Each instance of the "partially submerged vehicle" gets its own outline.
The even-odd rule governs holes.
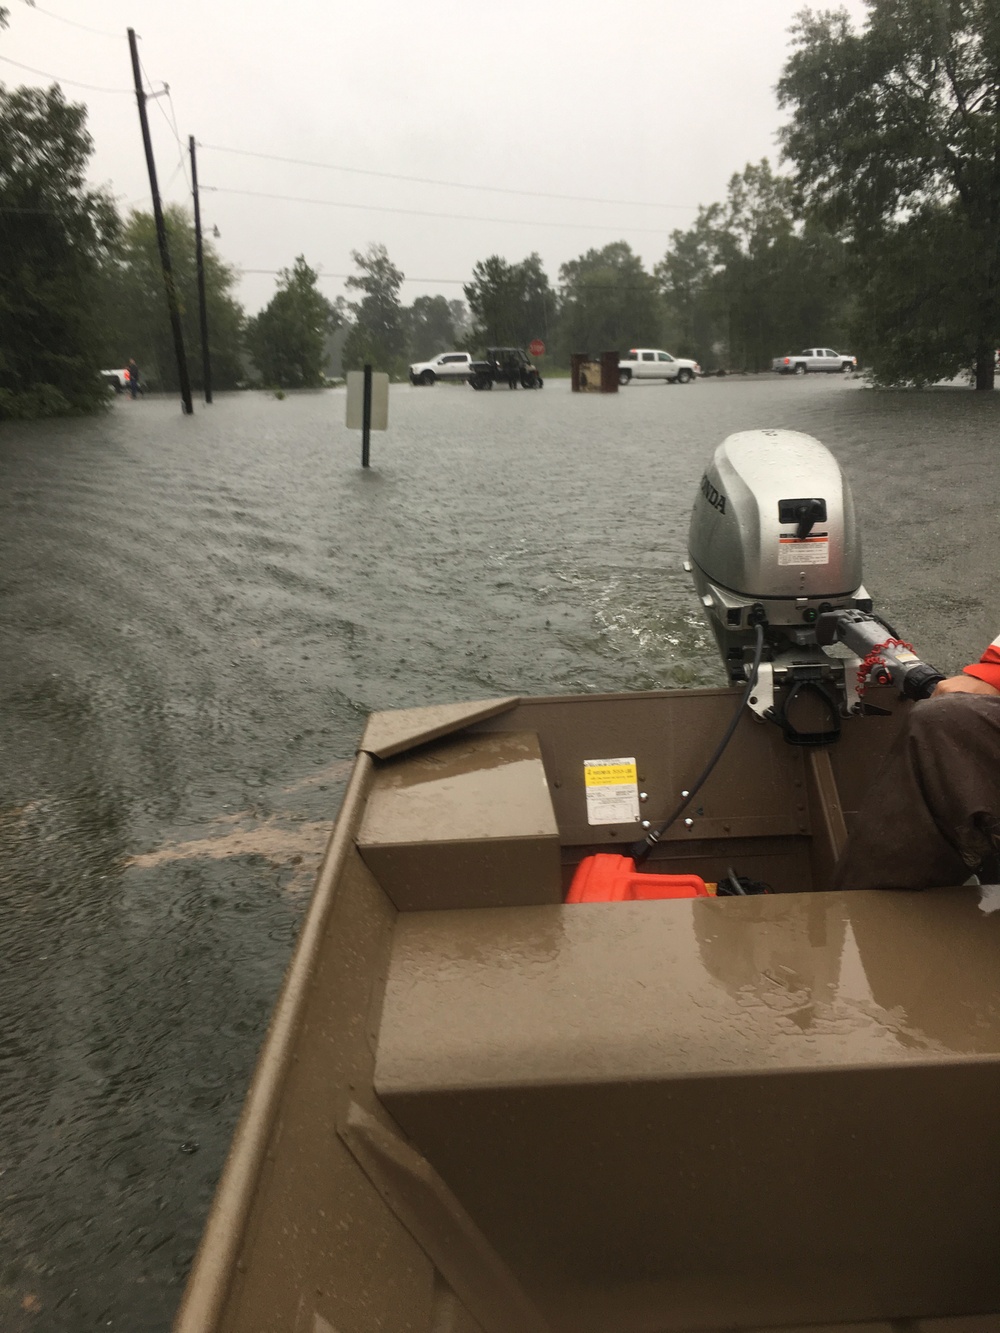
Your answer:
[[[175,1325],[176,1333],[664,1333],[668,1330],[800,1329],[982,1333],[1000,1328],[1000,1006],[997,1001],[1000,913],[985,915],[974,886],[916,894],[830,891],[832,866],[907,708],[937,677],[910,653],[852,653],[880,629],[863,587],[850,492],[823,446],[787,432],[749,432],[724,443],[703,480],[692,522],[690,562],[734,685],[723,689],[487,700],[371,716]],[[595,854],[622,863],[592,892],[598,869]]]
[[[470,367],[469,382],[475,390],[492,389],[495,383],[506,384],[512,388],[539,389],[543,387],[543,379],[537,367],[527,352],[520,348],[512,347],[492,347],[487,349],[484,360],[473,362]]]

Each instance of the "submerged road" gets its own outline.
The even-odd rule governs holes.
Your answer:
[[[834,450],[852,481],[865,545],[865,579],[879,609],[941,669],[956,670],[1000,631],[1000,582],[996,575],[1000,397],[957,390],[874,394],[856,380],[760,379],[628,387],[616,396],[571,395],[564,380],[539,393],[394,387],[387,435],[373,435],[373,471],[361,473],[359,436],[343,429],[343,393],[224,396],[186,420],[173,400],[120,401],[102,420],[0,425],[0,923],[0,1329],[163,1333],[169,1326],[367,711],[502,694],[637,689],[723,682],[683,564],[690,507],[706,460],[725,434],[773,425],[809,431]]]

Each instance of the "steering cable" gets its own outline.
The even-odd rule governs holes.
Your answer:
[[[665,821],[655,828],[648,831],[643,839],[633,844],[629,853],[637,866],[644,862],[653,848],[686,809],[710,775],[732,738],[744,709],[747,705],[756,684],[763,653],[764,641],[763,625],[757,623],[754,656],[746,687],[726,731],[704,769],[692,787],[686,791],[681,802]]]

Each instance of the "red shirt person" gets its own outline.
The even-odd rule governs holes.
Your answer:
[[[1000,635],[986,649],[979,662],[965,666],[962,675],[940,682],[934,694],[960,692],[1000,694]]]

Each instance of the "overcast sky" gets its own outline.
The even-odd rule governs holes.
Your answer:
[[[149,105],[163,198],[184,203],[190,199],[171,116],[186,150],[189,133],[199,141],[199,173],[205,226],[218,226],[220,253],[244,271],[239,294],[251,313],[270,299],[277,271],[300,253],[324,273],[323,289],[334,298],[353,267],[349,252],[380,240],[406,276],[404,300],[429,292],[460,298],[474,262],[496,252],[515,262],[537,249],[553,282],[560,264],[592,247],[625,238],[650,267],[664,254],[672,229],[691,225],[698,205],[722,199],[730,174],[767,155],[777,162],[776,131],[782,120],[772,91],[789,49],[787,29],[804,0],[359,0],[47,0],[31,10],[20,0],[7,0],[11,23],[0,35],[0,80],[9,85],[50,81],[9,62],[59,77],[67,96],[87,103],[95,150],[92,174],[126,205],[151,206],[131,78],[126,27],[137,29],[143,66],[153,87],[169,84],[170,96]],[[220,149],[308,160],[328,167],[295,165]],[[442,182],[433,184],[381,178],[364,171]],[[846,9],[861,20],[863,0],[847,0]]]

